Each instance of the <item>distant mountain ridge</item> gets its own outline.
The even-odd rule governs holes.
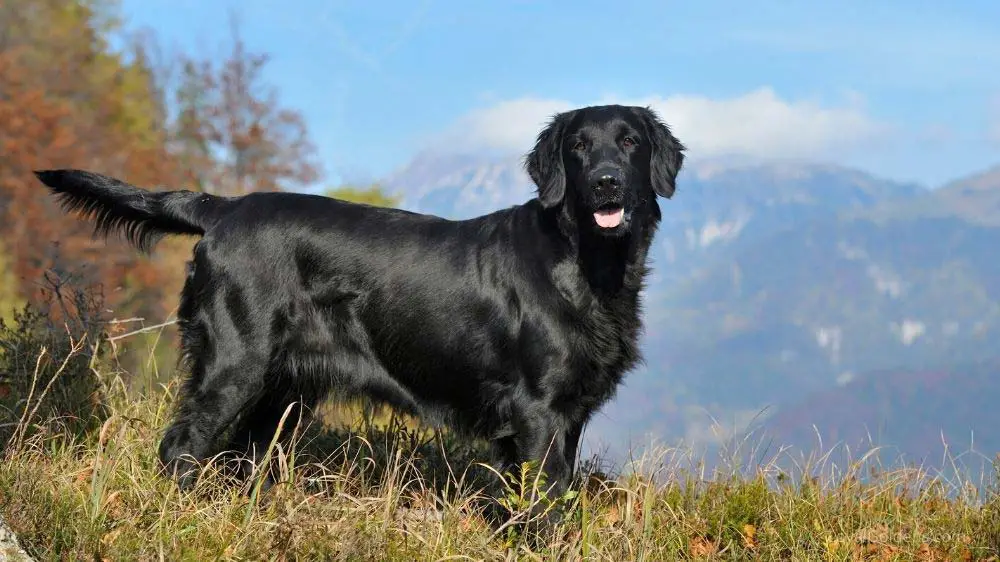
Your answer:
[[[713,417],[739,431],[762,412],[778,417],[812,396],[838,392],[872,372],[920,372],[928,367],[947,374],[954,365],[1000,357],[994,342],[1000,329],[1000,263],[994,249],[1000,241],[1000,166],[932,190],[917,184],[893,181],[839,166],[787,163],[697,164],[682,171],[674,199],[661,201],[664,217],[651,253],[654,271],[645,300],[644,367],[629,375],[617,399],[606,407],[588,430],[588,439],[607,443],[656,436],[661,443],[683,438],[691,442],[716,442],[727,437],[711,433]],[[461,219],[520,203],[534,196],[535,188],[522,169],[520,157],[482,158],[424,153],[384,183],[406,196],[405,207]],[[923,438],[898,437],[917,449]],[[904,374],[886,384],[906,384]]]
[[[900,204],[880,204],[857,215],[879,221],[907,219],[917,217],[956,217],[969,222],[986,226],[1000,226],[1000,165],[978,173],[952,181],[930,193],[929,197],[916,198],[908,202]]]
[[[404,206],[411,210],[435,214],[452,219],[470,218],[524,202],[535,196],[535,187],[523,169],[520,157],[488,158],[457,154],[440,154],[425,152],[417,156],[404,167],[384,180],[384,185],[404,195]]]
[[[995,405],[1000,392],[1000,361],[991,360],[973,363],[956,363],[946,370],[900,371],[870,372],[842,386],[809,395],[796,404],[778,411],[764,426],[764,433],[776,442],[803,450],[817,446],[820,439],[825,449],[841,445],[858,450],[873,446],[882,446],[913,463],[933,466],[946,455],[959,456],[971,453],[988,462],[1000,451],[1000,433],[994,429],[1000,425],[1000,412]]]

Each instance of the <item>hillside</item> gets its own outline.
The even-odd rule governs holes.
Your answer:
[[[809,224],[751,245],[731,259],[721,260],[668,293],[655,306],[659,313],[669,317],[671,326],[684,327],[650,350],[652,360],[670,365],[666,373],[680,384],[675,391],[687,394],[692,403],[718,405],[723,411],[763,407],[848,381],[854,374],[875,369],[910,368],[990,357],[997,351],[991,344],[1000,321],[1000,262],[991,258],[1000,230],[954,220],[929,218],[878,225],[869,221],[833,219]]]
[[[954,217],[972,223],[989,226],[1000,226],[1000,165],[953,181],[933,191],[930,197],[917,198],[905,203],[898,202],[878,204],[860,215],[882,222],[890,220],[911,220],[916,218],[939,217]]]
[[[708,474],[691,469],[697,458],[667,455],[634,465],[622,476],[590,473],[578,495],[557,506],[567,515],[562,526],[535,534],[524,526],[538,495],[499,494],[511,514],[488,520],[484,493],[496,493],[496,478],[467,480],[468,454],[454,439],[432,440],[426,435],[361,424],[352,425],[353,434],[313,425],[292,449],[273,450],[284,483],[264,492],[256,479],[235,487],[221,477],[219,463],[202,476],[194,493],[182,494],[159,473],[151,437],[171,406],[173,392],[157,392],[136,397],[114,384],[107,397],[108,417],[101,430],[75,436],[58,420],[39,417],[30,421],[38,431],[5,450],[0,460],[0,510],[25,551],[36,560],[427,560],[462,559],[605,560],[752,559],[775,560],[985,560],[1000,554],[1000,501],[978,505],[961,483],[891,466],[860,482],[854,475],[808,479],[799,472],[783,473],[770,464]]]
[[[1000,361],[993,360],[969,364],[957,364],[947,369],[916,371],[886,371],[867,373],[839,387],[814,393],[786,408],[781,408],[763,427],[773,442],[802,449],[815,448],[820,437],[827,448],[839,442],[860,450],[875,445],[884,446],[895,456],[901,456],[911,462],[938,466],[946,452],[956,456],[973,454],[966,462],[984,460],[987,467],[1000,449],[1000,437],[994,429],[1000,425],[1000,414],[995,405],[1000,392]]]
[[[1000,553],[1000,503],[979,497],[975,472],[955,478],[911,469],[897,463],[848,465],[823,456],[837,439],[858,443],[864,428],[877,427],[919,461],[934,454],[940,427],[958,444],[967,427],[987,432],[997,424],[992,406],[1000,391],[992,362],[964,370],[946,365],[991,354],[998,278],[996,260],[987,259],[996,229],[950,216],[880,222],[844,217],[869,201],[929,196],[891,183],[857,192],[861,176],[846,171],[837,181],[817,171],[804,176],[826,179],[811,187],[832,200],[802,194],[777,201],[748,197],[742,204],[747,226],[721,243],[689,243],[690,269],[659,256],[659,265],[673,277],[650,293],[646,367],[629,378],[626,389],[587,432],[589,440],[616,439],[618,457],[592,459],[592,451],[582,451],[584,486],[562,504],[568,517],[551,533],[534,536],[524,525],[538,496],[517,494],[476,463],[484,452],[452,436],[352,416],[346,428],[330,417],[301,431],[294,444],[267,450],[284,482],[265,493],[258,478],[234,487],[223,471],[209,470],[192,494],[183,494],[158,472],[155,437],[175,399],[178,379],[155,385],[155,364],[137,384],[150,392],[134,393],[112,345],[99,354],[25,321],[0,335],[4,349],[29,352],[45,341],[53,360],[35,363],[32,355],[9,354],[0,369],[12,373],[4,423],[9,438],[0,461],[0,510],[25,550],[36,559],[187,559],[330,558],[404,560],[464,557],[563,559],[990,559]],[[825,427],[824,448],[808,452],[809,463],[773,454],[726,466],[690,447],[631,449],[623,438],[653,428],[662,446],[682,435],[697,444],[714,440],[695,417],[700,408],[738,418],[758,405],[775,401],[777,413],[764,421],[770,439],[809,448],[812,424]],[[704,225],[736,207],[736,193],[758,191],[781,174],[759,167],[724,188],[706,176],[702,208],[677,215],[670,224]],[[503,168],[466,177],[485,200],[503,197]],[[901,361],[945,364],[937,370],[866,372],[863,367]],[[497,494],[511,514],[491,519],[483,494]],[[461,199],[460,192],[426,191],[442,203]],[[848,365],[862,374],[853,379],[834,375]],[[26,388],[44,388],[40,396],[21,403]],[[61,412],[83,412],[82,403],[94,413],[69,420]],[[531,474],[507,476],[531,489]],[[994,435],[978,449],[1000,447]]]

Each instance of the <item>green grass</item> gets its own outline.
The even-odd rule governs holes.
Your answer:
[[[392,417],[358,416],[358,410],[328,409],[317,422],[301,430],[290,448],[275,447],[271,452],[283,484],[261,494],[253,481],[243,486],[226,486],[223,476],[210,472],[192,493],[183,494],[156,473],[156,443],[170,416],[176,382],[140,397],[128,390],[124,373],[93,367],[106,403],[96,424],[67,423],[63,418],[41,416],[25,403],[0,462],[0,510],[29,553],[39,560],[357,560],[525,559],[662,560],[686,559],[875,560],[968,560],[996,558],[1000,542],[1000,500],[979,496],[970,486],[907,467],[874,469],[862,459],[837,471],[821,466],[822,459],[793,476],[779,471],[775,463],[703,473],[698,462],[683,450],[665,449],[623,468],[611,477],[589,469],[579,494],[566,500],[567,519],[560,527],[535,537],[516,524],[489,525],[481,515],[483,486],[491,486],[514,511],[514,523],[528,518],[533,500],[504,489],[498,475],[475,463],[481,450]],[[35,401],[54,378],[64,375],[54,368],[36,384]],[[816,473],[841,475],[827,478],[801,478]]]

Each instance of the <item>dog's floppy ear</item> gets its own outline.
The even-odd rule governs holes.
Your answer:
[[[655,112],[649,108],[642,108],[641,113],[646,125],[651,144],[650,174],[653,188],[656,194],[662,197],[671,198],[675,190],[675,180],[683,164],[685,147],[671,132],[667,125],[663,123]]]
[[[526,157],[525,166],[527,172],[537,187],[538,197],[544,208],[550,208],[561,203],[565,196],[566,186],[566,174],[561,151],[561,143],[566,121],[565,114],[559,114],[552,118],[548,125],[538,134],[535,145]]]

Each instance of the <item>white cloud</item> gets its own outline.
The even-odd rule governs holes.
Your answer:
[[[529,97],[500,102],[490,107],[474,111],[459,119],[458,123],[445,132],[437,141],[443,146],[462,151],[490,150],[511,151],[522,151],[529,147],[540,130],[555,113],[571,109],[573,104],[565,101]]]
[[[452,150],[459,148],[465,151],[489,150],[524,152],[529,148],[538,132],[554,113],[583,105],[609,103],[649,106],[656,110],[673,131],[689,149],[688,156],[695,160],[728,156],[772,159],[816,158],[855,148],[888,132],[888,127],[868,116],[859,95],[848,95],[840,105],[824,105],[812,100],[788,100],[780,98],[771,88],[764,87],[733,98],[715,99],[697,95],[653,96],[636,99],[606,98],[579,102],[529,97],[506,101],[475,111],[461,118],[456,125],[437,138],[436,144]]]

